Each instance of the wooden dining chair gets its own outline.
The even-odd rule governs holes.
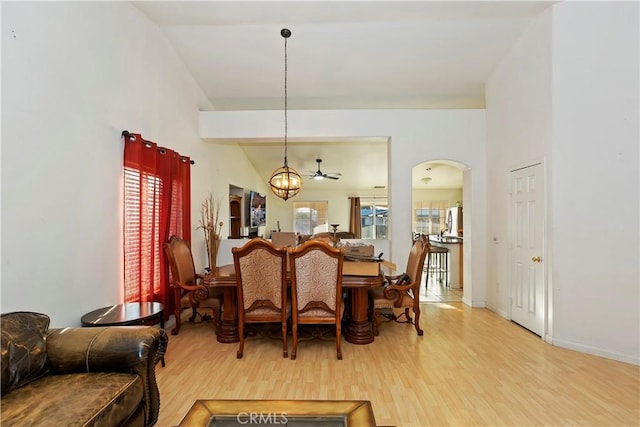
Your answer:
[[[287,249],[277,247],[267,240],[260,238],[254,238],[241,247],[232,247],[236,277],[236,284],[238,307],[238,326],[240,342],[237,358],[242,358],[243,354],[245,338],[245,325],[249,323],[280,323],[282,332],[283,357],[288,357],[287,342],[287,322],[291,314],[291,306],[287,299],[286,263]]]
[[[222,293],[207,286],[202,283],[203,276],[196,273],[192,254],[189,243],[176,235],[172,235],[163,246],[169,263],[171,275],[170,287],[174,290],[175,316],[175,327],[171,330],[172,335],[177,335],[181,327],[181,312],[186,309],[191,309],[192,314],[188,321],[193,322],[198,315],[204,320],[208,320],[206,315],[199,314],[198,308],[210,308],[212,312],[212,318],[216,334],[219,325],[222,302]]]
[[[329,244],[331,246],[335,246],[337,243],[337,239],[334,235],[333,233],[327,232],[320,232],[322,233],[317,233],[313,235],[309,238],[309,240],[313,240],[322,241]]]
[[[289,254],[291,278],[292,320],[293,347],[291,357],[292,361],[296,359],[299,338],[298,333],[299,325],[314,324],[334,325],[337,359],[342,360],[341,343],[341,322],[344,311],[342,295],[342,274],[344,258],[344,249],[333,248],[330,244],[319,240],[309,240],[297,248],[289,248]]]
[[[422,337],[423,331],[419,326],[420,316],[420,308],[419,295],[425,259],[430,249],[428,236],[420,235],[413,243],[409,255],[405,273],[393,276],[385,276],[386,284],[382,287],[368,289],[370,310],[372,316],[374,336],[379,334],[380,317],[402,323],[413,323],[418,335]],[[405,309],[399,316],[395,314],[395,309]],[[410,314],[410,309],[414,313],[415,321]]]

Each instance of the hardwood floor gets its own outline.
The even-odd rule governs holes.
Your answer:
[[[377,425],[391,426],[523,426],[538,425],[561,426],[640,426],[640,367],[552,346],[541,341],[539,337],[485,309],[472,309],[460,303],[423,303],[421,320],[424,336],[418,338],[412,325],[387,323],[381,324],[379,337],[371,345],[359,346],[343,342],[343,361],[336,360],[334,343],[327,341],[300,342],[296,361],[282,358],[280,341],[263,338],[248,338],[245,343],[244,359],[236,359],[237,344],[221,344],[216,341],[211,323],[192,324],[184,322],[179,336],[170,336],[165,368],[158,366],[156,370],[161,396],[160,416],[157,426],[176,426],[197,399],[344,399],[371,400]]]

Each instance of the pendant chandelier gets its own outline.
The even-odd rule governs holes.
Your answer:
[[[281,35],[284,39],[285,55],[284,102],[284,116],[285,120],[284,145],[284,162],[283,166],[276,169],[272,174],[269,182],[272,192],[278,197],[286,201],[299,193],[302,183],[301,177],[296,170],[288,166],[287,155],[287,130],[288,132],[287,111],[288,107],[287,102],[287,40],[291,35],[291,31],[285,28],[281,30]]]

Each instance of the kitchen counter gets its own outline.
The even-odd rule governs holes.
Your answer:
[[[463,238],[451,236],[443,236],[433,235],[429,237],[429,241],[432,246],[447,248],[449,251],[449,278],[448,282],[450,287],[454,289],[459,289],[463,287]]]
[[[429,241],[432,242],[437,243],[458,244],[462,244],[463,242],[463,237],[448,236],[430,235],[429,237]]]

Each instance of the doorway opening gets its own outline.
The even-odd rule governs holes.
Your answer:
[[[463,164],[455,161],[440,159],[423,161],[412,168],[412,230],[415,235],[428,235],[432,249],[425,264],[420,291],[420,302],[462,302],[464,285],[464,258],[463,254],[465,227],[464,214],[464,171],[468,168]]]

